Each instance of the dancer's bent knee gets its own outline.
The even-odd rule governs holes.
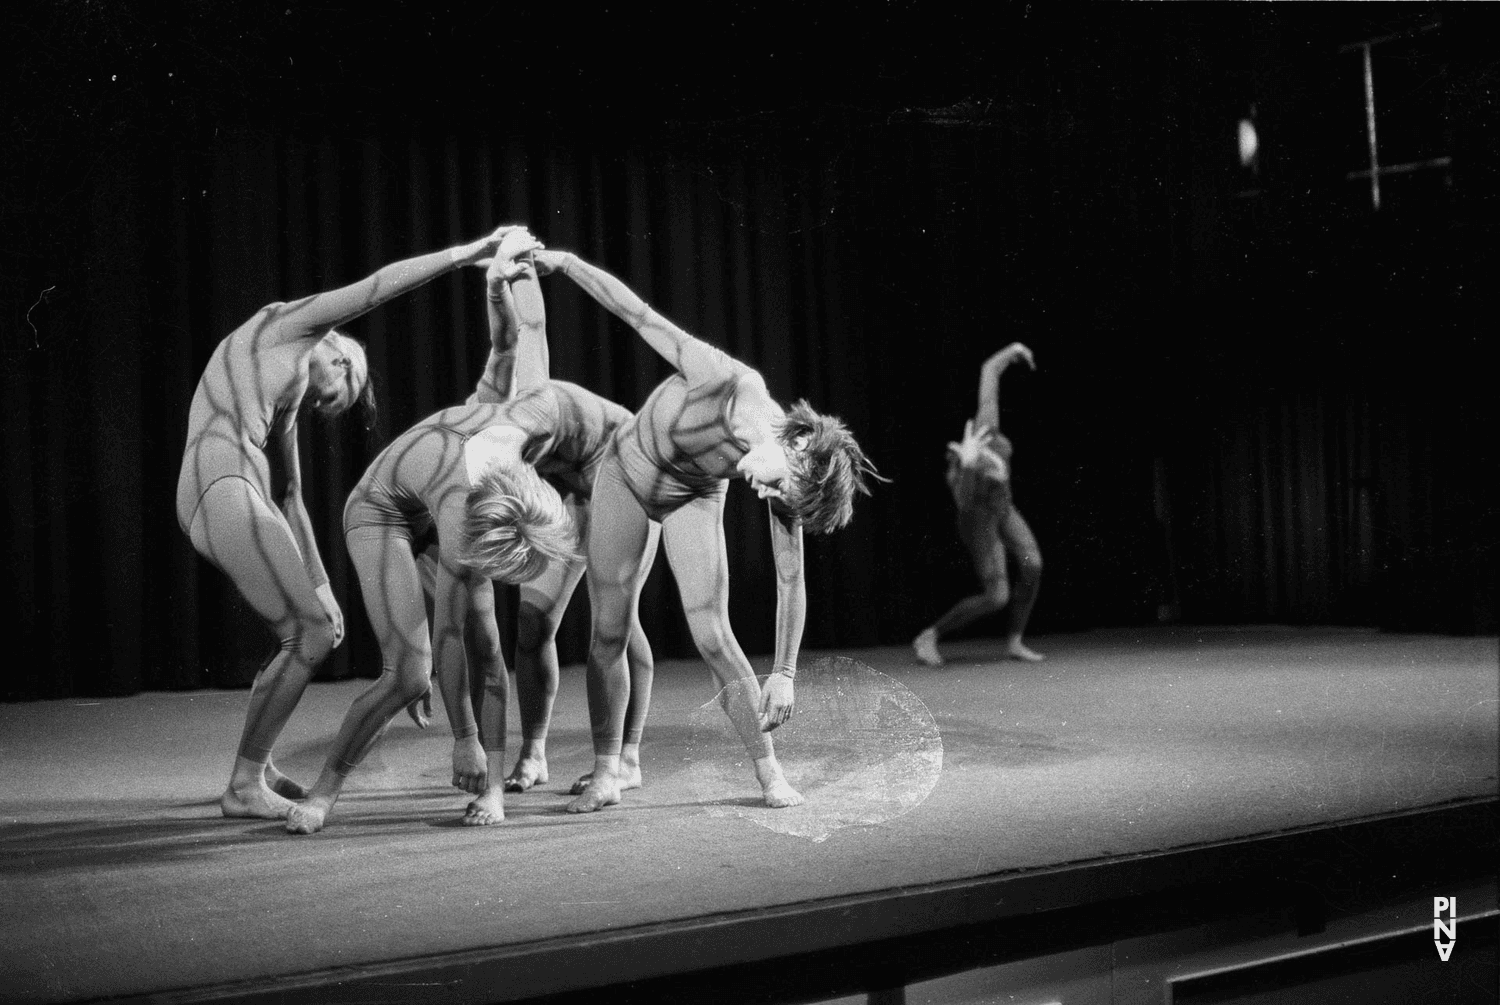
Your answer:
[[[281,640],[281,649],[300,661],[313,665],[318,665],[330,655],[335,646],[336,639],[334,626],[326,620],[318,621],[309,620],[297,623],[290,634]]]
[[[997,611],[1003,608],[1009,603],[1011,592],[1008,582],[1004,580],[993,580],[985,584],[983,596],[992,609]]]

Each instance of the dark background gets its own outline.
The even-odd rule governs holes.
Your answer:
[[[996,9],[971,17],[897,2],[854,8],[725,5],[677,19],[621,7],[307,4],[60,2],[0,13],[4,46],[0,300],[5,555],[0,608],[18,613],[3,696],[29,698],[246,684],[273,646],[222,576],[199,559],[177,527],[172,502],[191,393],[215,343],[260,306],[349,282],[390,261],[450,245],[514,220],[618,274],[669,317],[762,370],[774,394],[843,416],[888,477],[845,532],[809,543],[807,648],[902,644],[974,585],[942,478],[944,447],[972,413],[980,360],[1013,338],[1033,347],[1040,369],[1006,376],[1002,426],[1016,444],[1016,496],[1047,562],[1033,632],[1154,623],[1323,623],[1451,633],[1496,632],[1495,410],[1492,374],[1500,54],[1488,5],[1131,5]],[[307,497],[350,632],[322,676],[375,675],[380,667],[338,531],[344,498],[383,439],[471,390],[486,351],[479,275],[449,275],[349,326],[368,345],[383,409],[377,436],[350,420],[304,430]],[[634,408],[666,371],[653,354],[564,280],[546,281],[553,370]],[[774,596],[763,505],[736,487],[727,514],[736,631],[750,653],[770,650]],[[1381,210],[1349,172],[1367,167],[1360,54],[1340,46],[1395,33],[1373,50],[1383,163],[1452,157],[1449,166],[1383,178]],[[643,620],[660,656],[693,652],[664,560],[643,596]],[[1238,164],[1234,124],[1253,110],[1263,148],[1255,171]],[[563,661],[583,659],[588,621],[582,592],[562,631]]]

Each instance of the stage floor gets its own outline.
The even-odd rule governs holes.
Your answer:
[[[292,838],[279,823],[222,819],[216,803],[231,761],[249,692],[189,692],[0,706],[0,996],[8,1001],[69,1000],[207,988],[492,947],[518,947],[598,932],[1216,842],[1496,795],[1498,640],[1392,635],[1352,629],[1263,627],[1112,630],[1034,639],[1049,658],[1040,665],[990,661],[996,646],[985,639],[950,644],[944,668],[916,666],[906,648],[840,652],[871,670],[805,656],[798,715],[777,748],[809,806],[788,812],[759,809],[749,766],[721,723],[708,670],[695,660],[662,663],[643,755],[645,787],[597,815],[565,815],[567,782],[591,765],[581,667],[565,668],[549,748],[552,780],[539,791],[507,797],[507,821],[489,829],[456,826],[467,797],[448,786],[451,741],[442,718],[421,733],[403,715],[351,781],[324,833]],[[277,748],[281,768],[310,783],[348,704],[367,681],[312,685]]]

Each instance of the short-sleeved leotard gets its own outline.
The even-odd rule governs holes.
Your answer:
[[[625,485],[651,518],[658,521],[688,501],[724,491],[741,458],[751,449],[733,433],[732,417],[738,393],[745,382],[761,380],[755,371],[707,343],[692,339],[681,350],[679,370],[656,387],[637,413],[616,432],[613,447]]]

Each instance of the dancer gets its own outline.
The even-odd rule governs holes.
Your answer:
[[[384,660],[382,676],[356,699],[344,720],[321,774],[305,801],[290,809],[287,831],[305,834],[321,830],[349,772],[360,763],[394,715],[427,692],[434,664],[455,739],[453,784],[479,797],[467,806],[463,824],[495,824],[504,818],[501,787],[489,784],[502,770],[508,685],[495,626],[492,580],[525,584],[550,575],[539,591],[553,597],[578,580],[577,522],[587,516],[581,505],[571,509],[544,476],[561,481],[571,494],[585,500],[613,432],[629,418],[628,410],[569,382],[550,381],[507,402],[466,404],[441,411],[403,433],[377,457],[351,495],[345,511],[346,541]],[[431,636],[414,547],[436,530],[437,553]],[[503,261],[490,267],[491,299],[511,316],[509,331],[524,330],[505,281]],[[649,648],[641,660],[648,678],[639,684],[644,701],[649,698]]]
[[[947,481],[957,507],[959,536],[970,552],[984,591],[959,601],[936,622],[916,636],[912,644],[918,660],[930,666],[940,666],[944,661],[936,646],[942,637],[984,616],[1009,607],[1005,652],[1009,658],[1038,662],[1045,657],[1024,645],[1023,634],[1038,591],[1042,567],[1041,554],[1032,532],[1012,502],[1010,463],[1013,446],[999,431],[999,384],[1004,371],[1018,359],[1035,369],[1032,351],[1018,342],[990,355],[981,368],[977,416],[967,421],[962,442],[948,444]],[[1007,550],[1013,555],[1019,569],[1014,589],[1010,586],[1006,566]]]
[[[232,776],[219,802],[224,816],[280,819],[306,791],[274,767],[271,749],[319,663],[342,641],[344,627],[303,501],[297,439],[299,413],[306,410],[334,417],[359,401],[374,408],[364,347],[335,328],[449,271],[493,255],[508,227],[478,241],[392,264],[351,285],[291,302],[268,304],[223,340],[210,358],[194,396],[176,498],[178,523],[202,556],[222,570],[280,640],[280,647],[256,678]]]
[[[545,746],[560,678],[556,638],[566,608],[584,574],[581,562],[553,563],[536,578],[520,586],[514,656],[517,698],[522,738],[515,765],[504,780],[504,791],[521,792],[550,781]],[[498,256],[507,260],[504,282],[497,282],[492,271],[488,285],[491,348],[483,376],[466,403],[501,402],[546,384],[550,378],[545,308],[530,253],[518,253],[508,243],[520,237],[512,232]],[[636,769],[626,787],[639,787],[638,750],[650,695],[654,658],[643,630],[637,625],[626,648],[632,686],[625,745]],[[567,480],[551,479],[580,527],[586,527],[591,480],[570,487]],[[436,536],[432,535],[419,560],[424,592],[430,597],[436,569]],[[472,805],[468,823],[481,823],[500,794],[488,792]],[[425,728],[430,712],[430,692],[411,706],[413,719]],[[590,777],[586,773],[573,783],[571,793],[580,793]],[[651,551],[654,555],[660,525],[653,525]],[[504,309],[501,294],[511,296],[511,308]],[[533,251],[541,246],[527,233]]]
[[[767,806],[793,806],[803,799],[786,780],[767,733],[793,714],[796,661],[805,615],[802,533],[830,533],[850,522],[855,492],[869,493],[865,479],[879,475],[839,420],[819,415],[801,401],[786,412],[772,400],[759,373],[666,321],[616,278],[566,252],[537,251],[534,258],[540,273],[563,272],[608,310],[629,324],[678,371],[655,388],[637,415],[617,432],[596,479],[586,553],[594,619],[587,678],[596,762],[588,783],[567,810],[588,813],[619,801],[621,792],[638,776],[638,751],[625,748],[624,720],[631,698],[624,657],[627,639],[638,627],[638,599],[653,556],[649,547],[653,524],[658,521],[694,641],[721,686],[721,703],[751,755]],[[769,504],[772,552],[777,576],[775,670],[762,690],[732,631],[728,615],[728,572],[722,518],[728,479],[743,476]]]

